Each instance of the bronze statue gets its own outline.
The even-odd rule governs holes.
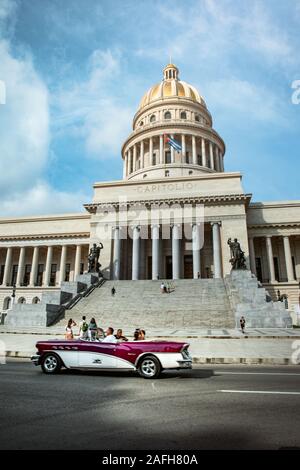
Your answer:
[[[99,273],[100,271],[101,264],[99,262],[100,253],[103,248],[103,243],[102,245],[101,241],[98,247],[95,242],[92,247],[90,249],[88,257],[88,272],[91,273]]]
[[[230,262],[232,266],[232,269],[247,269],[246,265],[246,261],[244,253],[241,249],[241,248],[240,244],[236,238],[235,238],[233,242],[230,237],[227,242],[230,248],[230,253],[231,255]]]

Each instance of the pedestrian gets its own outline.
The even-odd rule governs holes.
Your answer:
[[[244,335],[245,332],[245,324],[246,322],[244,316],[241,316],[240,320],[240,324],[241,330]]]
[[[86,321],[86,316],[82,316],[82,320],[79,324],[79,337],[82,339],[86,339],[88,335],[88,323]]]
[[[76,326],[76,322],[71,319],[73,318],[70,318],[65,329],[65,339],[68,340],[73,340],[74,338],[74,336],[72,328],[75,326]]]
[[[113,286],[111,290],[111,295],[114,296],[116,292],[116,290],[114,286]]]
[[[160,286],[161,292],[161,293],[165,293],[165,285],[163,281]]]
[[[96,323],[95,318],[91,318],[91,320],[88,327],[88,336],[91,341],[95,340],[97,338],[98,328]]]

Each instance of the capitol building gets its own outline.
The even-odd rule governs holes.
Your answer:
[[[244,192],[241,172],[226,172],[226,144],[213,126],[213,120],[205,101],[196,88],[182,80],[177,67],[171,63],[164,68],[161,82],[151,87],[142,98],[132,123],[132,131],[122,146],[123,180],[94,183],[93,201],[83,201],[83,209],[81,213],[27,217],[0,218],[0,312],[9,312],[13,303],[24,304],[40,303],[43,294],[59,290],[61,283],[74,280],[88,270],[87,261],[89,250],[93,243],[103,243],[100,258],[101,270],[105,279],[111,280],[204,279],[225,277],[231,271],[229,240],[237,238],[245,255],[247,266],[275,300],[279,291],[287,296],[291,307],[298,303],[300,272],[300,201],[252,202],[252,195]]]

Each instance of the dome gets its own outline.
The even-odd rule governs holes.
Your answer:
[[[173,64],[168,64],[164,69],[164,78],[162,82],[151,87],[143,97],[141,101],[139,106],[139,110],[144,107],[158,100],[165,99],[170,99],[175,97],[181,99],[187,99],[202,105],[202,106],[207,107],[204,100],[195,87],[185,82],[178,79],[179,69]]]

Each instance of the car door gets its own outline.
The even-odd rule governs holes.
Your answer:
[[[78,355],[79,359],[79,367],[82,368],[108,369],[116,368],[116,360],[115,353],[117,344],[113,343],[87,342],[81,349]]]

